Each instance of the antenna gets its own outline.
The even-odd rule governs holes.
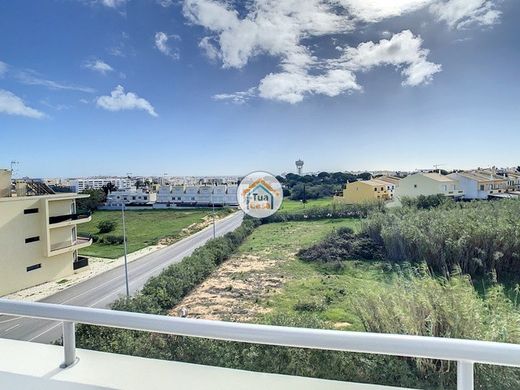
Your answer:
[[[441,169],[438,167],[443,166],[447,164],[434,164],[433,166],[436,171],[437,169],[439,174],[441,173]]]
[[[20,163],[18,161],[14,161],[14,160],[10,162],[10,167],[11,175],[13,175],[14,171],[14,166]]]

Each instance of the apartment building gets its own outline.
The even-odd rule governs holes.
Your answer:
[[[392,200],[394,196],[395,184],[390,182],[377,179],[351,182],[346,184],[341,196],[336,196],[334,200],[349,204],[354,204],[367,203],[377,201],[381,201]]]
[[[140,189],[130,188],[132,189],[112,191],[108,195],[105,204],[104,209],[113,209],[115,208],[120,209],[124,203],[125,206],[151,206],[156,198],[156,194]]]
[[[395,199],[398,201],[404,197],[416,197],[422,195],[426,196],[440,194],[454,198],[461,198],[464,196],[464,192],[458,181],[454,178],[434,172],[432,173],[419,172],[410,175],[400,180],[395,192]]]
[[[126,189],[130,189],[134,185],[134,181],[128,178],[106,177],[101,177],[99,178],[79,178],[70,180],[70,186],[78,193],[83,191],[87,189],[100,189],[110,183],[119,189],[123,190]]]
[[[153,206],[155,208],[183,207],[205,207],[213,205],[220,206],[235,206],[238,204],[237,199],[237,185],[226,185],[220,184],[218,185],[194,185],[184,186],[180,185],[168,186],[162,186],[157,193],[156,201]]]
[[[39,195],[26,195],[20,189],[18,194],[12,194],[11,187],[11,172],[6,170],[0,170],[0,249],[0,268],[0,296],[49,281],[64,278],[78,270],[88,266],[88,259],[78,256],[78,250],[91,245],[92,241],[86,238],[78,237],[77,230],[77,225],[91,220],[90,214],[77,214],[76,209],[76,199],[89,196],[68,193]]]
[[[459,172],[451,174],[447,176],[458,181],[461,187],[464,191],[464,199],[487,199],[491,196],[505,193],[508,189],[508,179],[497,175],[491,171],[479,170],[473,170],[475,171]]]

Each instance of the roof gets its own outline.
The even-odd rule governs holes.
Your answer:
[[[360,184],[365,184],[374,187],[384,186],[388,186],[390,183],[389,182],[377,179],[373,179],[369,180],[358,181],[350,183],[351,184],[355,184],[353,183]]]
[[[385,176],[377,177],[376,180],[383,181],[393,184],[398,184],[398,183],[401,178],[395,176],[383,175]]]
[[[458,172],[457,174],[463,177],[480,182],[486,182],[503,181],[507,181],[507,178],[500,177],[491,173],[487,173],[482,171],[469,171],[467,172]]]
[[[442,175],[434,172],[435,173],[419,173],[419,174],[429,178],[436,181],[443,182],[454,182],[455,180],[447,176]]]

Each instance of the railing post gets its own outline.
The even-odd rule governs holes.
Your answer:
[[[75,331],[75,322],[65,321],[63,324],[63,336],[64,358],[64,362],[60,366],[61,368],[65,368],[70,366],[75,363],[76,359],[76,354]]]
[[[474,390],[474,363],[469,361],[457,361],[457,390]]]

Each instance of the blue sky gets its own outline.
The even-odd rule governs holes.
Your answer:
[[[0,2],[0,166],[8,167],[11,160],[19,161],[18,174],[37,177],[144,174],[197,175],[244,174],[257,169],[277,173],[294,170],[294,159],[303,158],[306,171],[384,169],[413,170],[444,163],[446,168],[520,165],[517,148],[520,143],[519,25],[520,2],[509,0],[394,0],[330,0],[251,0],[247,2],[215,0],[101,0]]]

